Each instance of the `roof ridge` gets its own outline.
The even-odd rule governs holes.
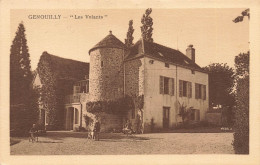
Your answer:
[[[65,60],[70,60],[71,61],[78,62],[82,63],[89,64],[89,62],[85,62],[73,59],[61,57],[56,55],[51,54],[46,51],[44,52],[47,53],[43,55],[48,55],[48,56],[57,58]]]

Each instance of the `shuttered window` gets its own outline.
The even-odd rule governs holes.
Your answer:
[[[202,87],[203,91],[202,94],[203,92],[203,96],[202,99],[205,100],[206,100],[206,85],[203,85],[203,89]]]
[[[195,98],[197,99],[201,99],[206,100],[206,85],[202,85],[202,84],[195,83]]]
[[[195,83],[195,99],[199,99],[199,84]]]
[[[175,89],[174,83],[175,85],[174,80],[174,78],[170,78],[162,76],[160,76],[160,80],[159,81],[160,85],[159,89],[160,87],[160,94],[168,94],[172,96],[174,95],[174,87]]]
[[[192,98],[192,83],[187,81],[179,80],[179,96],[181,97],[185,97]]]
[[[174,94],[175,89],[174,91],[175,88],[175,83],[174,78],[171,78],[171,94],[173,97]]]
[[[190,82],[187,83],[188,88],[187,92],[188,92],[187,96],[188,98],[192,98],[192,83]]]
[[[164,77],[162,76],[160,76],[160,83],[159,81],[160,85],[160,94],[164,94],[163,90],[164,92]]]
[[[179,80],[179,97],[182,97],[183,95],[183,81],[181,80]]]

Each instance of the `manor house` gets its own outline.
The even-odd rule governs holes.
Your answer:
[[[78,127],[87,127],[84,116],[89,114],[86,105],[89,101],[115,100],[127,96],[144,96],[144,104],[142,112],[142,117],[144,132],[149,132],[152,130],[174,129],[182,120],[180,116],[180,107],[182,106],[191,108],[192,112],[190,119],[193,122],[205,120],[205,114],[209,107],[208,90],[208,73],[195,63],[195,50],[192,44],[188,46],[185,54],[177,50],[152,42],[148,42],[142,39],[138,40],[131,48],[127,49],[123,43],[110,32],[106,37],[89,50],[90,59],[90,63],[86,63],[58,57],[45,52],[42,55],[38,65],[46,66],[56,78],[57,88],[62,92],[58,92],[59,108],[57,110],[59,115],[57,118],[60,124],[59,129],[72,130]],[[101,118],[101,131],[108,131],[114,129],[121,129],[126,119],[122,119],[122,116],[114,114],[103,114]],[[45,124],[47,128],[51,128],[49,122],[47,110],[41,104],[40,109],[40,121]],[[45,72],[40,72],[37,67],[37,72],[33,85],[42,87],[47,81],[43,81]],[[134,108],[128,114],[127,118],[134,124],[139,113],[138,108]]]

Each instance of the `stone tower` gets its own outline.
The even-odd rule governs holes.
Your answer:
[[[112,34],[112,31],[110,31],[109,35],[108,35],[91,49],[89,50],[90,60],[90,66],[89,83],[90,81],[89,87],[90,101],[111,100],[115,100],[115,99],[123,97],[124,73],[123,71],[124,49],[125,47],[123,43]]]

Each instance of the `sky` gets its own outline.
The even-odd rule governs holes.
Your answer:
[[[29,48],[32,70],[36,69],[40,57],[44,51],[57,56],[85,62],[89,62],[89,50],[97,43],[108,35],[110,30],[119,39],[124,42],[128,28],[128,24],[129,20],[133,20],[134,34],[134,43],[141,38],[141,16],[145,13],[145,9],[102,9],[70,10],[66,9],[62,10],[33,10],[11,9],[11,41],[14,37],[20,22],[23,22],[26,30],[27,44]],[[153,19],[153,38],[156,43],[175,49],[177,49],[185,54],[187,46],[192,44],[196,51],[196,63],[202,67],[206,66],[212,63],[227,63],[229,66],[234,67],[234,59],[237,54],[249,51],[249,22],[247,18],[242,22],[238,23],[231,22],[234,18],[240,15],[245,8],[223,9],[215,9],[211,8],[207,9],[196,9],[153,9],[151,16]],[[61,19],[30,19],[33,15],[61,15]],[[92,19],[86,18],[86,15],[104,17],[101,19]],[[81,15],[83,19],[75,19],[80,17]]]

